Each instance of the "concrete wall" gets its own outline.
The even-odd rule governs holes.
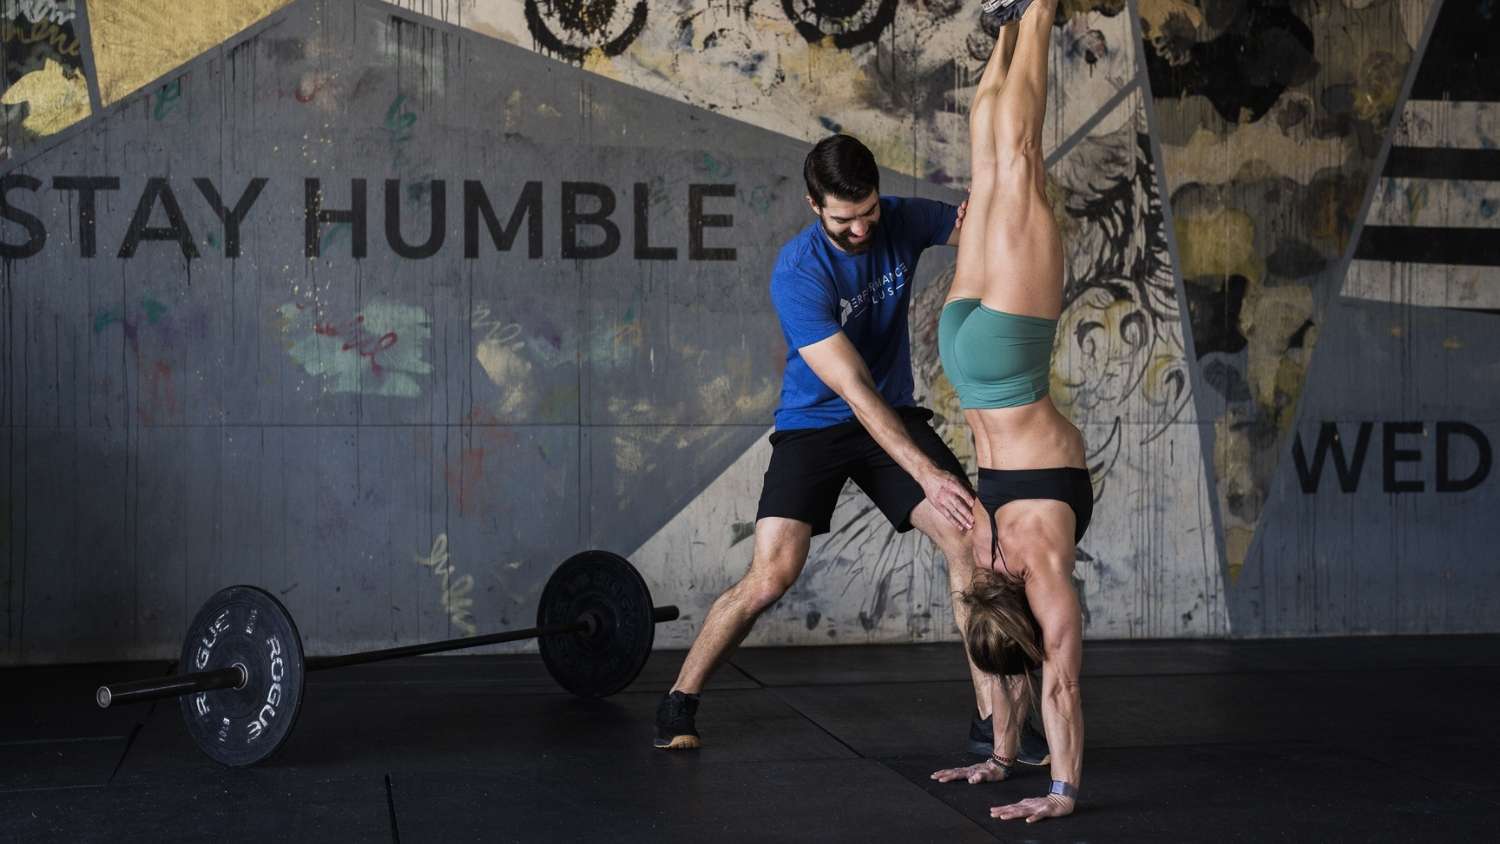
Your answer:
[[[978,2],[861,4],[460,0],[203,2],[189,15],[168,0],[4,0],[0,147],[0,588],[4,663],[174,655],[190,614],[217,587],[251,581],[283,596],[314,652],[381,645],[528,624],[545,576],[573,550],[602,546],[628,555],[685,620],[658,630],[661,643],[684,646],[712,598],[744,570],[784,351],[765,287],[778,245],[809,221],[798,171],[808,142],[839,128],[863,136],[882,160],[885,192],[962,200],[967,169],[966,107],[987,46],[974,34]],[[1307,2],[1064,0],[1054,36],[1046,156],[1068,258],[1067,303],[1053,371],[1053,397],[1086,432],[1098,505],[1076,574],[1093,638],[1495,630],[1498,614],[1489,513],[1499,497],[1489,470],[1497,426],[1495,194],[1500,87],[1488,81],[1497,25],[1486,5],[1422,0]],[[914,533],[899,537],[851,486],[797,586],[758,626],[751,643],[854,643],[954,638],[942,558]],[[973,450],[936,356],[935,319],[955,256],[937,248],[919,266],[912,321],[919,397],[971,467]]]

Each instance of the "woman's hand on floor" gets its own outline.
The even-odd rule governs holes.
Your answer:
[[[934,772],[930,778],[939,782],[951,782],[959,780],[965,780],[971,784],[977,784],[983,782],[1000,782],[1006,778],[1006,771],[990,759],[977,764],[963,767],[945,769]]]
[[[990,817],[1005,820],[1024,818],[1030,823],[1051,817],[1061,817],[1072,813],[1076,804],[1075,799],[1056,795],[1049,795],[1041,797],[1029,798],[1008,805],[991,807]]]

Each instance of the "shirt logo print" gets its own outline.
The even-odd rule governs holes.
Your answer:
[[[878,280],[856,294],[852,300],[840,298],[840,326],[845,326],[851,316],[856,316],[865,310],[868,303],[881,301],[896,294],[905,287],[906,266],[903,262],[897,264],[893,271],[885,274]]]

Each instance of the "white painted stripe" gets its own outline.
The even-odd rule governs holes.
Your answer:
[[[1500,181],[1461,181],[1399,178],[1385,178],[1373,199],[1366,225],[1401,226],[1422,226],[1452,228],[1500,228]]]
[[[1356,260],[1351,265],[1341,291],[1342,295],[1349,298],[1398,303],[1414,306],[1468,309],[1500,309],[1500,267],[1444,265]]]
[[[1500,103],[1489,102],[1410,100],[1406,104],[1393,142],[1399,146],[1432,147],[1464,149],[1500,149]]]

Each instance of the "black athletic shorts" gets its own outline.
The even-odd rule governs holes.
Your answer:
[[[845,481],[852,478],[900,533],[911,530],[910,513],[926,496],[920,485],[883,450],[857,420],[822,428],[782,430],[771,434],[772,456],[766,473],[756,518],[783,517],[810,523],[814,535],[826,533]],[[895,408],[915,444],[936,464],[968,484],[963,465],[929,423],[934,413],[922,407]]]

